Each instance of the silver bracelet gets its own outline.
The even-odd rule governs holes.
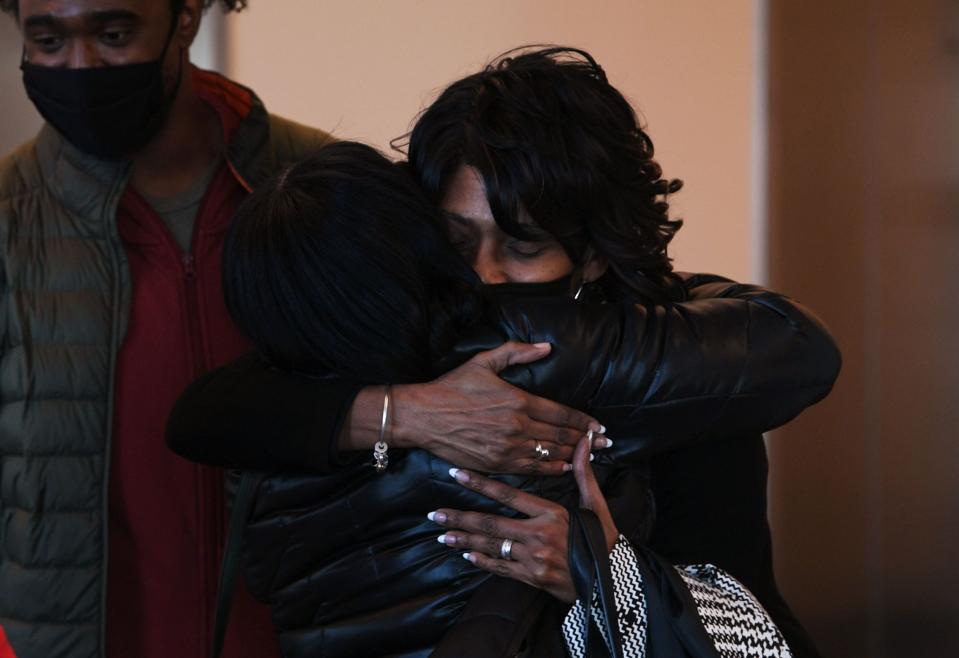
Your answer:
[[[388,452],[388,445],[386,441],[386,437],[390,412],[392,393],[392,386],[387,383],[385,390],[380,430],[379,431],[379,439],[374,446],[373,451],[373,458],[372,465],[377,473],[381,473],[385,471],[389,463]]]

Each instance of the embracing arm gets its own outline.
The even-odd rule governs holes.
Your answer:
[[[181,395],[167,423],[166,440],[172,451],[193,461],[235,468],[307,470],[322,473],[332,472],[346,464],[370,459],[370,450],[378,438],[384,398],[384,386],[366,386],[334,376],[313,377],[277,369],[255,355],[249,355],[202,376]],[[498,332],[491,351],[471,350],[472,357],[431,382],[393,387],[393,402],[388,431],[390,449],[422,448],[450,462],[491,472],[527,472],[556,475],[565,471],[577,440],[590,429],[598,430],[600,424],[586,414],[531,394],[506,383],[497,374],[506,367],[546,357],[551,346],[504,343]],[[552,459],[538,462],[532,447],[538,439],[550,445]],[[597,438],[597,448],[605,440]]]
[[[305,469],[329,473],[344,464],[333,440],[324,437],[336,436],[346,422],[350,408],[363,385],[334,377],[320,378],[290,372],[274,367],[255,354],[249,354],[202,376],[187,388],[178,400],[167,423],[166,434],[168,446],[176,453],[194,461],[237,468]]]
[[[545,360],[505,372],[506,379],[536,393],[589,411],[608,427],[611,438],[628,435],[628,444],[614,445],[613,454],[650,454],[668,450],[705,436],[718,437],[767,431],[784,423],[829,393],[840,367],[840,353],[827,330],[811,311],[786,297],[760,287],[735,283],[715,276],[699,275],[687,278],[689,301],[667,305],[579,304],[563,300],[544,299],[502,306],[502,320],[511,340],[551,341],[554,352]]]
[[[715,277],[699,276],[688,279],[689,301],[668,306],[592,305],[561,299],[528,300],[503,308],[503,321],[510,338],[551,342],[553,354],[534,367],[510,368],[506,378],[537,395],[529,395],[500,381],[495,373],[509,364],[534,362],[546,354],[534,345],[507,347],[478,355],[433,382],[394,389],[396,447],[423,447],[463,466],[501,472],[516,472],[516,455],[528,462],[534,440],[560,440],[562,447],[552,453],[568,461],[577,437],[593,420],[545,398],[593,411],[610,429],[613,436],[629,434],[631,441],[613,446],[616,455],[658,452],[708,433],[712,436],[767,430],[787,421],[828,392],[839,368],[839,354],[827,332],[808,310],[776,293]],[[346,452],[369,448],[376,439],[383,396],[382,387],[365,387],[336,378],[312,378],[276,369],[252,355],[205,375],[186,391],[171,414],[166,438],[173,451],[196,461],[234,467],[335,469]],[[463,342],[451,365],[498,344],[504,335],[494,331],[477,342]],[[471,450],[499,442],[475,454],[450,454],[458,449]]]

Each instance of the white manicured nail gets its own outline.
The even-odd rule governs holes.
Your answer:
[[[448,472],[451,477],[455,479],[457,474],[459,471],[459,469],[454,467],[450,468]]]
[[[447,542],[447,536],[448,535],[444,534],[437,537],[437,541],[442,544],[446,544]]]

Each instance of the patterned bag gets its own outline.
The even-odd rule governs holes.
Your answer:
[[[608,557],[598,518],[584,510],[571,511],[570,536],[570,563],[579,599],[564,621],[563,632],[570,655],[575,658],[609,655],[618,658],[791,658],[792,654],[780,632],[767,613],[747,589],[732,576],[711,564],[673,567],[648,548],[633,546],[621,535]],[[603,640],[592,641],[597,635]]]
[[[698,615],[721,656],[725,658],[791,658],[792,654],[783,636],[763,607],[742,584],[728,573],[711,564],[676,567],[696,602]]]

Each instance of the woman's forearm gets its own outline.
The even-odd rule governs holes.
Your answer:
[[[232,468],[268,470],[305,470],[326,474],[370,457],[370,450],[379,438],[385,390],[383,386],[367,386],[333,376],[313,377],[277,369],[252,354],[202,376],[181,395],[167,424],[167,442],[172,451],[194,461]],[[548,346],[508,344],[479,355],[431,382],[395,386],[385,437],[391,449],[422,448],[453,463],[490,472],[563,473],[576,441],[590,429],[597,431],[600,424],[585,414],[534,396],[503,381],[496,373],[508,363],[527,362],[547,356]],[[551,458],[540,462],[532,447],[537,439],[550,446]]]
[[[500,380],[494,370],[463,366],[431,383],[395,387],[393,411],[387,435],[391,448],[423,448],[468,468],[515,473],[517,456],[528,461],[534,456],[532,445],[562,436],[551,457],[567,458],[578,435],[594,422],[569,407],[590,408],[617,440],[612,454],[640,458],[679,446],[706,435],[718,437],[747,432],[762,432],[785,422],[828,393],[839,369],[839,353],[825,328],[805,308],[776,293],[714,277],[692,277],[690,300],[673,306],[587,305],[560,299],[518,303],[505,310],[504,321],[513,339],[551,343],[553,353],[540,363],[520,365],[505,371],[506,379],[536,395],[524,392]],[[364,457],[379,437],[383,398],[382,386],[365,386],[335,377],[314,378],[282,371],[251,355],[203,376],[183,394],[168,422],[168,444],[177,453],[196,461],[229,467],[270,469],[293,468],[327,472]],[[452,362],[461,364],[479,349],[496,347],[501,335],[494,331],[489,344],[473,343]]]
[[[672,449],[707,436],[719,438],[736,434],[762,432],[783,424],[828,393],[837,375],[840,363],[839,351],[825,327],[808,309],[774,292],[710,276],[690,277],[690,298],[684,302],[661,306],[622,304],[576,304],[568,300],[544,299],[504,305],[501,318],[512,339],[552,342],[554,352],[548,360],[506,373],[507,379],[529,390],[577,407],[586,408],[608,427],[616,455],[643,457]]]
[[[381,386],[370,386],[360,390],[354,399],[351,407],[347,413],[345,421],[336,437],[336,444],[338,452],[350,452],[370,450],[379,439],[380,420],[382,416],[382,409],[385,387]]]
[[[340,378],[316,378],[276,369],[253,353],[203,375],[183,393],[171,413],[166,430],[166,441],[172,451],[191,460],[223,467],[270,470],[291,469],[330,472],[340,467],[335,441],[345,423],[353,401],[363,386]]]

